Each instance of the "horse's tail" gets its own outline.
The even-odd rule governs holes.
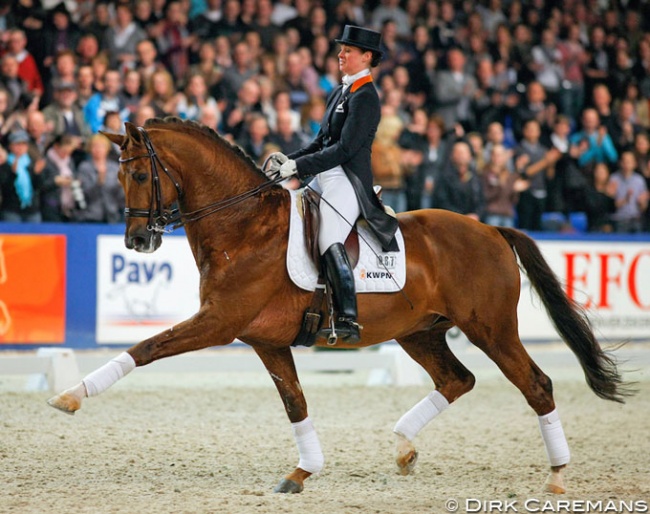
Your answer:
[[[577,357],[584,372],[587,383],[596,395],[604,399],[624,403],[624,398],[635,393],[630,386],[623,381],[614,358],[607,352],[603,351],[596,339],[589,321],[583,308],[567,296],[558,279],[545,260],[537,245],[530,237],[515,229],[497,227],[500,233],[514,249],[533,287],[540,297],[558,333]]]

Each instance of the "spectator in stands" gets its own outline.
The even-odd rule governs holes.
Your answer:
[[[217,107],[213,107],[205,106],[201,111],[199,120],[202,124],[207,126],[213,130],[218,131],[221,124],[221,110]]]
[[[389,115],[383,114],[380,120],[372,147],[371,169],[375,184],[382,186],[382,200],[385,205],[389,205],[397,212],[404,212],[407,208],[405,182],[405,176],[409,170],[404,159],[405,151],[397,144],[404,126],[402,120],[395,114]]]
[[[326,108],[325,101],[319,96],[311,96],[308,100],[302,107],[300,111],[301,115],[301,129],[307,140],[311,141],[315,138],[319,130]]]
[[[130,4],[125,2],[118,2],[115,8],[115,23],[108,28],[105,32],[101,47],[107,51],[109,59],[109,66],[119,70],[123,70],[135,67],[136,61],[136,47],[138,43],[147,37],[146,33],[134,22]]]
[[[370,22],[371,26],[377,31],[381,31],[387,21],[394,22],[397,35],[401,38],[406,39],[412,35],[412,28],[406,11],[401,7],[399,0],[381,0],[381,5],[373,10]]]
[[[71,50],[67,49],[59,52],[54,56],[53,64],[50,77],[52,82],[56,81],[67,82],[74,82],[76,78],[77,64],[77,55]],[[49,84],[45,102],[48,103],[52,98],[52,84]]]
[[[134,21],[138,26],[141,29],[146,33],[148,37],[151,37],[150,32],[155,32],[156,25],[159,21],[153,12],[153,6],[151,0],[136,0],[134,8]]]
[[[299,150],[309,142],[296,131],[295,121],[293,114],[295,112],[288,109],[277,111],[276,129],[270,135],[269,140],[281,149],[279,150],[286,155],[293,153]]]
[[[650,136],[646,130],[638,132],[635,136],[633,151],[637,162],[639,172],[645,177],[650,176]]]
[[[123,121],[128,120],[129,112],[122,97],[120,96],[122,80],[119,71],[111,69],[105,73],[104,82],[104,90],[91,96],[84,108],[84,116],[87,123],[93,133],[97,133],[103,125],[106,113],[111,111],[119,113]]]
[[[264,152],[264,147],[269,141],[269,128],[266,118],[258,112],[248,114],[245,121],[245,129],[241,131],[241,135],[237,141],[244,151],[257,163],[261,164],[260,160]]]
[[[476,90],[476,80],[464,72],[465,57],[461,49],[453,48],[447,54],[448,70],[437,74],[435,86],[435,92],[436,112],[442,116],[446,126],[453,126],[457,123],[467,124],[470,117],[470,101]]]
[[[467,215],[478,221],[483,214],[484,202],[483,194],[480,180],[474,171],[471,149],[465,141],[455,142],[451,150],[449,162],[440,175],[434,185],[432,203],[433,208],[440,208]]]
[[[55,56],[64,51],[74,51],[79,43],[82,34],[80,28],[72,21],[71,16],[66,6],[65,2],[60,2],[54,8],[49,11],[49,16],[44,26],[43,35],[43,45],[45,49],[45,58],[43,62],[44,67],[49,67],[53,64]]]
[[[381,27],[381,32],[382,36],[381,47],[383,54],[382,61],[379,68],[380,74],[390,73],[397,66],[407,62],[409,55],[408,49],[400,40],[398,33],[397,23],[391,19],[384,21]]]
[[[78,174],[86,204],[86,208],[78,211],[77,216],[78,221],[106,223],[116,223],[122,221],[125,202],[123,189],[118,180],[118,163],[114,160],[109,158],[111,147],[111,143],[103,136],[98,134],[92,136],[88,142],[88,159],[79,165]]]
[[[54,101],[42,110],[45,118],[51,125],[51,133],[54,138],[67,134],[79,138],[79,145],[90,136],[91,132],[86,122],[82,109],[78,106],[77,101],[78,96],[76,86],[74,82],[66,82],[58,80],[54,82]]]
[[[201,111],[204,107],[211,108],[217,108],[217,103],[215,99],[209,95],[207,86],[203,75],[199,73],[195,73],[189,77],[184,91],[178,94],[178,100],[176,106],[176,112],[181,119],[186,119],[198,121],[200,117]]]
[[[552,29],[546,28],[542,32],[540,44],[533,47],[531,52],[532,60],[529,67],[536,73],[536,81],[540,83],[545,90],[550,101],[557,105],[559,101],[559,96],[564,78],[564,69],[562,63],[563,58],[561,49],[557,41],[556,35]]]
[[[212,41],[219,35],[217,28],[217,23],[222,19],[222,0],[207,0],[205,10],[191,20],[189,27],[191,31],[201,42]]]
[[[42,183],[42,172],[45,165],[43,160],[33,162],[28,153],[30,137],[24,129],[19,129],[11,132],[8,137],[9,147],[9,152],[0,154],[0,187],[2,202],[0,213],[0,220],[10,222],[41,222],[40,203],[40,191]]]
[[[184,11],[184,7],[180,0],[170,0],[165,7],[165,18],[161,29],[156,38],[156,43],[162,61],[175,79],[177,87],[184,78],[189,70],[190,60],[190,49],[196,40],[196,36],[192,35],[188,28],[188,24],[187,15]]]
[[[210,41],[204,41],[199,44],[198,61],[190,66],[188,74],[188,77],[197,74],[201,74],[208,90],[213,90],[221,80],[223,75],[223,70],[216,62],[216,54],[214,44]]]
[[[225,69],[222,79],[218,87],[218,91],[212,91],[211,93],[217,100],[224,99],[228,102],[235,102],[240,90],[245,82],[255,76],[259,72],[257,64],[253,58],[248,43],[241,41],[233,47],[233,64]]]
[[[439,13],[439,17],[436,21],[436,23],[432,30],[432,46],[438,53],[437,57],[442,58],[449,49],[460,46],[460,42],[456,36],[456,16],[454,4],[451,0],[443,0],[440,4]]]
[[[616,211],[615,198],[617,188],[616,183],[610,180],[610,172],[608,166],[603,163],[595,164],[593,175],[593,180],[585,188],[585,211],[587,216],[589,232],[613,232],[613,222],[611,218],[612,214]]]
[[[79,190],[80,185],[78,181],[76,167],[72,158],[72,154],[77,147],[78,141],[71,135],[63,134],[55,139],[52,145],[46,153],[46,165],[42,173],[41,204],[42,220],[48,222],[61,222],[73,220],[78,206],[75,197]]]
[[[545,209],[547,195],[546,176],[549,169],[541,164],[546,156],[547,148],[540,143],[541,127],[538,121],[530,118],[523,126],[523,139],[515,150],[514,155],[515,169],[523,178],[529,181],[530,185],[528,189],[522,192],[517,207],[519,228],[530,230],[542,230],[542,215]]]
[[[0,127],[4,126],[6,122],[9,112],[10,93],[5,89],[0,86]]]
[[[529,183],[508,168],[508,162],[510,158],[509,150],[500,144],[492,145],[489,160],[480,175],[485,201],[484,222],[494,226],[515,227],[515,208],[520,193],[529,187]]]
[[[124,74],[123,85],[120,95],[123,104],[128,111],[128,117],[130,118],[134,114],[141,102],[142,98],[141,76],[136,69],[130,69]]]
[[[18,75],[18,61],[14,56],[7,54],[0,59],[0,84],[3,89],[7,91],[9,95],[8,102],[8,112],[13,111],[17,106],[20,98],[29,94],[27,84]]]
[[[4,136],[14,130],[22,129],[26,131],[27,125],[27,120],[29,113],[38,110],[38,97],[33,97],[30,93],[26,92],[21,95],[15,108],[7,118],[4,125],[0,129],[0,133]]]
[[[547,157],[553,157],[547,176],[547,193],[546,210],[553,212],[573,212],[584,211],[585,191],[589,181],[588,174],[581,170],[578,164],[577,159],[583,151],[587,148],[586,143],[581,143],[582,146],[570,143],[569,136],[571,132],[571,119],[564,115],[558,115],[552,134],[547,138],[542,138],[542,144],[550,149]]]
[[[217,34],[221,36],[226,36],[229,40],[233,42],[239,39],[241,35],[245,33],[248,27],[240,20],[241,8],[241,4],[240,0],[224,0],[221,19],[217,21],[214,29]]]
[[[109,8],[109,2],[105,0],[98,0],[93,7],[93,14],[82,27],[83,31],[94,35],[98,42],[102,43],[105,39],[105,35],[111,24],[111,12]]]
[[[91,66],[93,71],[93,89],[97,92],[103,91],[104,87],[104,78],[106,73],[109,69],[109,59],[108,55],[105,51],[101,51],[95,58],[93,58]]]
[[[525,97],[519,105],[515,107],[513,114],[513,130],[515,139],[518,141],[523,137],[523,127],[528,120],[535,119],[540,125],[543,135],[549,135],[554,125],[557,112],[555,105],[547,101],[546,91],[539,82],[533,81],[528,84]]]
[[[584,68],[588,57],[581,39],[580,27],[577,23],[573,23],[568,27],[566,38],[559,43],[558,47],[561,54],[561,63],[563,70],[563,79],[559,102],[559,109],[561,113],[567,115],[572,120],[577,120],[584,104]]]
[[[619,233],[637,233],[643,231],[643,220],[648,207],[649,193],[643,176],[636,172],[637,163],[633,151],[624,151],[621,156],[619,163],[619,170],[611,175],[611,180],[616,186],[615,200],[616,212],[611,216],[615,223],[615,231]]]
[[[77,72],[76,82],[77,92],[77,103],[82,110],[92,95],[96,92],[94,88],[94,79],[95,79],[92,67],[87,65],[80,66]]]
[[[590,98],[595,85],[605,83],[609,75],[611,64],[610,52],[605,45],[605,33],[602,26],[596,25],[591,28],[589,43],[587,47],[588,61],[585,67],[585,92],[586,98]]]
[[[600,123],[600,119],[597,111],[591,107],[583,111],[582,116],[582,130],[575,133],[570,137],[571,144],[578,145],[584,140],[587,144],[587,149],[578,157],[578,164],[583,167],[601,162],[612,164],[618,161],[618,153],[610,136],[607,132],[607,128]]]
[[[44,88],[40,72],[36,61],[26,47],[28,41],[24,30],[18,29],[13,29],[9,31],[7,46],[8,55],[14,57],[18,64],[17,76],[25,83],[28,91],[39,97],[43,95]]]
[[[169,72],[164,69],[161,69],[154,72],[146,85],[145,92],[140,105],[148,105],[154,109],[156,117],[162,118],[175,114],[177,98],[173,78]]]
[[[150,39],[142,39],[136,46],[136,64],[135,68],[141,75],[141,84],[147,84],[155,71],[166,69],[158,59],[158,53],[155,44]]]
[[[643,130],[642,126],[638,123],[635,112],[634,105],[630,100],[623,100],[617,104],[615,115],[610,124],[610,134],[616,148],[619,153],[623,151],[633,149],[636,134]]]
[[[260,87],[257,81],[253,79],[245,81],[238,92],[237,99],[234,103],[228,105],[224,111],[222,130],[227,134],[229,134],[236,140],[240,139],[243,134],[244,126],[247,116],[254,112],[261,113],[260,96]]]
[[[156,117],[156,113],[155,109],[151,106],[146,104],[141,104],[136,111],[130,120],[129,120],[137,126],[144,126],[145,122],[149,119]]]

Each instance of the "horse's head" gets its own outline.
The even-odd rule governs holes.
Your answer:
[[[160,246],[165,227],[174,217],[176,212],[172,207],[179,199],[181,190],[173,172],[167,169],[161,160],[146,130],[126,122],[126,135],[102,133],[121,148],[120,167],[118,178],[124,189],[126,206],[125,211],[126,224],[125,237],[125,244],[127,248],[146,253],[152,253]]]

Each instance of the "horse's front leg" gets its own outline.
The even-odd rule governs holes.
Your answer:
[[[73,414],[80,409],[82,400],[87,397],[95,396],[103,392],[138,366],[143,366],[159,359],[212,346],[229,344],[236,336],[233,330],[234,322],[230,325],[202,310],[197,315],[175,326],[137,344],[130,348],[87,376],[77,385],[47,400],[49,405],[69,414]]]
[[[282,399],[291,424],[293,433],[299,453],[299,463],[295,470],[282,479],[273,492],[290,493],[298,493],[303,490],[305,479],[321,470],[324,463],[324,458],[318,437],[312,422],[308,415],[306,401],[297,375],[293,358],[290,347],[277,348],[254,346],[255,351],[261,359],[274,382]]]

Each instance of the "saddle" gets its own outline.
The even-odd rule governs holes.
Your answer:
[[[315,343],[323,324],[323,314],[321,310],[324,299],[327,299],[327,311],[333,316],[333,301],[330,287],[326,287],[326,280],[320,256],[318,241],[320,226],[320,196],[308,187],[303,190],[301,197],[302,203],[302,215],[307,252],[318,271],[318,281],[310,305],[303,314],[303,321],[300,332],[291,346],[311,346]],[[344,246],[353,269],[359,261],[360,250],[358,232],[353,229],[346,239]],[[336,339],[332,340],[328,338],[328,344],[335,344]],[[327,333],[324,329],[322,336],[327,338]]]

